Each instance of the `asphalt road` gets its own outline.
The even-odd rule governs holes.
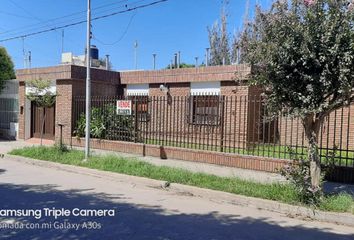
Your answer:
[[[281,240],[332,239],[354,239],[354,228],[332,224],[295,219],[279,214],[247,207],[238,206],[225,203],[218,203],[192,196],[188,196],[150,187],[148,185],[136,184],[129,178],[125,181],[117,181],[111,177],[98,177],[91,174],[86,174],[41,166],[36,166],[26,163],[10,160],[5,156],[0,162],[0,239],[103,239],[156,239],[160,240],[175,239],[216,239],[220,240],[243,239]],[[114,210],[115,216],[96,217],[88,216],[60,216],[56,219],[52,216],[45,216],[43,208],[65,209],[71,212],[74,209],[99,209]],[[39,218],[20,216],[14,217],[4,216],[3,209],[40,209],[43,215]],[[21,229],[8,229],[15,225],[24,227]]]

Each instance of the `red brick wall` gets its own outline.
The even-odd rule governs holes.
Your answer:
[[[201,150],[196,150],[172,147],[162,147],[155,145],[115,141],[101,140],[93,139],[91,142],[91,148],[130,153],[147,156],[159,157],[163,159],[169,158],[170,159],[179,159],[181,160],[197,162],[213,164],[225,166],[264,171],[271,172],[275,172],[287,163],[289,162],[286,160],[268,158],[224,153]],[[70,140],[73,146],[84,146],[84,139],[73,138],[72,140],[67,139],[67,144],[70,144]]]
[[[143,71],[121,72],[120,77],[121,84],[158,83],[158,84],[165,83],[197,82],[210,81],[228,81],[236,79],[246,80],[251,72],[251,67],[248,65],[229,65],[227,66],[214,66],[194,68],[172,69],[161,70],[153,71]]]
[[[25,84],[24,82],[20,82],[19,85],[19,120],[19,139],[25,139],[25,117],[26,119],[25,112]],[[22,108],[22,112],[21,110]]]
[[[57,141],[60,137],[60,129],[58,125],[59,124],[63,124],[64,126],[62,130],[63,130],[63,137],[67,137],[71,136],[72,126],[71,128],[72,116],[72,99],[73,95],[72,94],[73,90],[72,81],[70,80],[57,80],[56,85],[57,92],[56,105],[55,128],[55,138]]]

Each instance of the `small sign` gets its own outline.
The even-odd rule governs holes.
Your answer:
[[[118,100],[117,103],[117,114],[120,115],[131,115],[132,111],[132,101],[130,100]]]

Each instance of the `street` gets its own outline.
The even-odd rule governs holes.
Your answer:
[[[75,209],[83,210],[80,216],[66,215],[59,211],[56,220],[53,215],[47,216],[43,215],[38,219],[31,217],[12,217],[0,216],[1,235],[0,239],[219,239],[275,239],[354,239],[354,229],[350,227],[318,222],[314,222],[290,218],[280,214],[256,209],[223,203],[218,203],[192,196],[178,194],[164,190],[132,183],[131,178],[126,181],[117,181],[112,177],[98,177],[89,173],[85,174],[46,166],[36,166],[32,164],[13,160],[6,156],[0,162],[0,209],[58,209],[71,211]],[[114,210],[115,215],[98,217],[84,216],[87,209],[96,209]],[[21,229],[6,229],[4,223],[17,223],[33,223]]]

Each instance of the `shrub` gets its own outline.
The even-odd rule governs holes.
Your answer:
[[[129,116],[118,116],[115,111],[115,105],[107,105],[102,107],[93,107],[91,110],[91,126],[90,133],[91,137],[96,138],[113,140],[117,140],[132,141],[134,138],[134,129],[133,118]],[[79,117],[74,133],[77,137],[81,137],[85,136],[86,122],[86,117],[83,112]]]
[[[320,185],[314,188],[311,183],[310,164],[308,160],[303,158],[302,156],[298,157],[296,153],[292,148],[288,148],[288,151],[293,159],[290,163],[284,166],[279,172],[283,176],[293,184],[299,195],[300,201],[306,204],[310,204],[315,206],[319,206],[319,204],[325,200],[322,189],[325,175],[333,171],[337,161],[336,154],[337,148],[334,146],[334,150],[329,152],[326,157],[322,159],[322,164],[323,164],[320,182]]]

